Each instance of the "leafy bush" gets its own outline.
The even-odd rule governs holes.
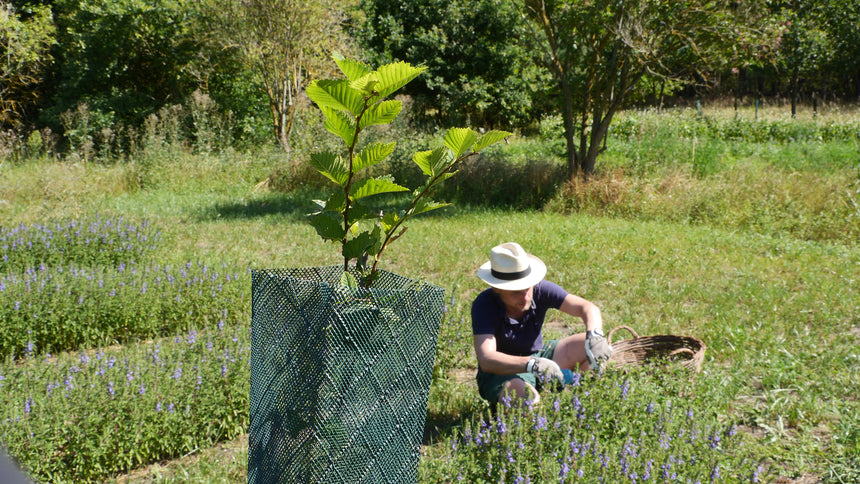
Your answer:
[[[29,268],[62,266],[66,264],[104,266],[115,266],[121,262],[143,261],[156,249],[160,238],[160,231],[155,230],[146,220],[139,225],[126,221],[122,218],[106,218],[96,217],[80,220],[59,220],[30,226],[23,224],[10,228],[0,227],[0,272],[22,272]]]
[[[141,265],[120,263],[116,268],[81,268],[72,266],[51,268],[28,269],[25,273],[0,275],[0,318],[3,330],[0,337],[0,354],[26,354],[34,350],[44,353],[62,351],[155,337],[193,329],[213,328],[239,317],[248,305],[248,271],[224,266],[216,269],[199,262],[180,266]]]

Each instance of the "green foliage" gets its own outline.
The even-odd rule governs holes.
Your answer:
[[[668,9],[664,3],[645,0],[621,3],[608,0],[585,2],[562,0],[537,2],[525,0],[514,3],[531,26],[530,35],[520,39],[532,49],[538,62],[547,68],[555,78],[567,144],[568,175],[592,173],[614,115],[631,100],[640,83],[646,77],[688,82],[707,77],[706,72],[722,64],[732,55],[742,62],[748,62],[748,56],[731,50],[738,39],[755,37],[756,30],[750,28],[759,16],[745,4],[733,7],[721,3],[694,1]]]
[[[224,2],[208,2],[204,11],[212,20],[212,29],[206,36],[214,50],[222,49],[234,53],[237,59],[254,76],[253,88],[259,92],[253,97],[265,97],[272,137],[287,153],[292,150],[290,139],[294,124],[304,107],[303,92],[309,79],[329,72],[325,66],[329,52],[341,50],[348,46],[341,25],[352,0],[325,3],[312,0],[260,0],[242,1],[231,0]]]
[[[511,133],[493,130],[482,135],[468,128],[451,128],[443,137],[442,144],[434,149],[415,153],[413,159],[426,177],[426,182],[412,192],[411,201],[406,209],[386,212],[372,208],[364,203],[364,198],[382,194],[409,191],[407,187],[397,184],[389,174],[367,178],[358,178],[359,172],[378,164],[394,152],[396,143],[373,142],[362,146],[359,141],[360,134],[368,126],[391,124],[403,108],[401,101],[384,99],[421,74],[426,69],[401,62],[386,64],[374,70],[362,63],[335,54],[335,61],[347,79],[312,81],[307,88],[308,97],[315,102],[324,115],[326,129],[345,143],[345,155],[327,151],[314,153],[310,163],[324,176],[339,186],[326,200],[316,200],[319,210],[310,216],[311,223],[324,240],[340,243],[345,271],[354,259],[358,270],[365,271],[368,257],[372,257],[372,265],[363,282],[367,287],[372,283],[381,255],[391,242],[399,238],[407,228],[403,224],[412,216],[446,206],[428,199],[427,195],[435,185],[453,176],[461,161],[476,154],[481,150],[508,137]]]
[[[427,65],[429,73],[403,89],[415,100],[420,116],[427,115],[446,125],[466,123],[481,126],[506,126],[527,127],[549,108],[542,89],[550,81],[547,73],[532,63],[529,50],[511,40],[527,34],[511,2],[500,0],[467,1],[463,0],[431,0],[406,2],[387,0],[362,1],[362,7],[367,19],[355,33],[373,61],[381,63],[400,60]]]
[[[50,7],[42,5],[27,6],[19,12],[11,3],[3,1],[0,5],[0,79],[0,129],[19,128],[28,110],[34,107],[42,93],[40,85],[46,72],[53,61],[50,50],[55,41],[55,28],[52,21]]]
[[[133,0],[81,2],[66,0],[56,4],[59,41],[64,48],[64,61],[59,67],[59,81],[55,105],[43,114],[44,123],[55,123],[60,114],[86,102],[92,111],[115,117],[119,121],[132,125],[140,125],[144,117],[158,110],[161,106],[178,103],[196,88],[196,83],[186,67],[198,52],[191,27],[198,11],[177,0],[160,0],[153,2],[141,2]]]

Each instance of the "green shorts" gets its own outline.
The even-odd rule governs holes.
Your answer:
[[[479,369],[476,377],[480,396],[492,403],[499,402],[499,397],[504,386],[507,382],[515,378],[521,379],[536,389],[540,390],[540,385],[537,381],[534,374],[528,372],[509,375],[500,375],[484,372]],[[533,357],[542,357],[552,359],[558,340],[548,340],[544,344],[541,350],[532,354]]]

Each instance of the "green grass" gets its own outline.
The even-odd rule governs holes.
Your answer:
[[[542,258],[549,266],[549,278],[601,306],[607,328],[629,324],[641,334],[674,333],[698,336],[709,345],[703,370],[683,392],[676,383],[640,378],[632,380],[637,402],[656,401],[685,407],[696,401],[712,428],[737,428],[740,442],[726,445],[729,464],[741,454],[771,476],[794,478],[809,473],[829,482],[854,481],[860,452],[860,405],[855,394],[860,375],[860,246],[848,238],[823,234],[854,233],[859,216],[838,204],[813,203],[857,187],[850,142],[775,144],[699,140],[714,147],[714,171],[697,171],[688,158],[668,159],[642,136],[613,144],[595,184],[605,192],[614,186],[628,198],[574,198],[592,188],[557,195],[547,210],[516,211],[461,205],[413,221],[407,234],[390,247],[382,268],[407,276],[423,278],[445,288],[450,307],[441,326],[434,383],[428,410],[428,436],[420,471],[426,482],[456,479],[448,464],[483,466],[505,456],[465,450],[451,455],[451,443],[486,420],[486,405],[477,398],[471,378],[474,368],[468,306],[484,285],[473,275],[493,244],[514,240]],[[121,216],[127,221],[148,221],[160,234],[159,245],[149,256],[163,264],[201,263],[256,268],[326,265],[339,262],[334,246],[323,245],[302,216],[310,208],[303,191],[285,194],[254,187],[286,160],[245,156],[196,157],[180,156],[155,160],[142,179],[135,164],[77,164],[30,162],[0,166],[0,222],[3,228],[57,219]],[[245,454],[235,458],[205,457],[152,473],[156,482],[218,482],[222,475],[243,477]],[[594,388],[605,393],[605,412],[629,412],[632,430],[648,434],[647,422],[609,391],[626,376],[608,374]],[[201,434],[189,447],[172,433],[165,459],[180,456],[235,434]],[[765,193],[783,201],[763,207],[770,212],[755,219],[745,215]],[[607,449],[622,449],[629,433],[615,435],[607,428],[600,436]],[[528,151],[545,157],[547,151],[511,143],[520,164],[528,164]],[[120,360],[148,351],[144,342],[117,349]],[[14,362],[1,367],[5,386],[11,385]],[[577,322],[556,312],[554,318],[574,332]],[[769,168],[801,155],[808,157],[778,171]],[[540,411],[552,412],[553,398],[545,398]],[[216,395],[207,393],[206,406],[218,402]],[[114,438],[108,433],[98,443],[106,445]],[[682,153],[683,143],[665,149]],[[702,216],[693,216],[696,199]],[[804,223],[787,223],[802,215]],[[89,406],[108,405],[96,399]]]

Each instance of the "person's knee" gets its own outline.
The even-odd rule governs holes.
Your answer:
[[[505,383],[499,396],[499,402],[503,404],[506,398],[512,401],[522,402],[528,400],[536,404],[540,401],[540,396],[536,389],[520,378],[515,378]]]

